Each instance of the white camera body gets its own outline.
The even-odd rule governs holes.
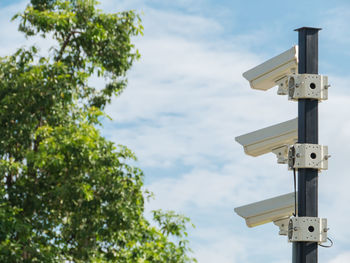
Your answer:
[[[298,73],[298,47],[297,45],[282,53],[251,69],[243,73],[243,77],[249,81],[251,88],[261,90],[266,90],[270,89],[275,86],[281,84],[280,80],[286,76],[290,74]]]
[[[255,131],[236,137],[235,140],[243,146],[246,154],[255,157],[275,150],[282,147],[294,144],[298,138],[298,118],[296,118],[291,120],[274,125]]]
[[[267,223],[272,222],[276,222],[286,220],[286,224],[285,229],[287,229],[289,219],[295,211],[295,193],[293,192],[287,194],[268,199],[243,206],[235,208],[234,211],[240,216],[244,218],[248,227],[253,227]]]

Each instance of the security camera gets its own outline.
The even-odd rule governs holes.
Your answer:
[[[243,77],[249,81],[251,88],[261,90],[267,90],[277,85],[279,86],[279,92],[283,92],[287,87],[285,87],[286,83],[286,76],[294,73],[298,73],[298,46],[296,45],[290,49],[245,72],[243,73]]]
[[[286,235],[288,231],[288,225],[289,219],[295,211],[295,197],[298,194],[293,192],[287,194],[268,199],[243,206],[235,208],[234,211],[240,216],[244,218],[248,227],[253,227],[267,223],[273,222],[280,227],[280,234]]]
[[[282,161],[287,159],[288,153],[288,149],[289,145],[293,145],[297,141],[298,135],[298,118],[296,118],[291,120],[274,125],[255,131],[236,137],[235,140],[243,146],[246,154],[254,157],[271,152],[275,153],[279,159],[279,163],[286,163]]]

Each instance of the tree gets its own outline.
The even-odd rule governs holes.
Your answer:
[[[29,37],[40,34],[43,39],[52,38],[56,41],[48,56],[44,57],[35,46],[20,49],[14,54],[0,59],[0,262],[175,262],[196,262],[189,255],[186,228],[188,218],[169,212],[153,211],[154,219],[158,227],[152,225],[144,216],[143,172],[128,163],[129,159],[136,160],[134,154],[124,146],[117,146],[100,135],[97,127],[106,116],[103,111],[114,95],[119,95],[126,86],[126,72],[140,56],[129,38],[142,33],[140,18],[132,11],[111,14],[107,14],[96,8],[97,1],[91,0],[32,0],[23,13],[19,13],[13,18],[20,21],[19,30]],[[100,90],[88,84],[89,77],[95,74],[104,78],[107,84]]]

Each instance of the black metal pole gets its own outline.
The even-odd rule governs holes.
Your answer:
[[[318,217],[318,169],[298,169],[298,216],[303,216]],[[298,73],[318,74],[318,34],[319,28],[303,27],[295,30],[298,31],[299,58]],[[305,143],[318,144],[318,100],[308,99],[298,99],[298,143]],[[297,242],[293,244],[293,263],[318,263],[318,242]]]

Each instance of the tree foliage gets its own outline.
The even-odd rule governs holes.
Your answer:
[[[126,85],[126,73],[139,56],[130,38],[143,32],[138,15],[131,11],[107,14],[96,8],[97,3],[93,0],[32,0],[23,13],[18,14],[13,18],[19,20],[19,30],[29,37],[40,34],[43,39],[54,39],[56,44],[52,46],[49,56],[43,56],[35,46],[20,49],[14,54],[0,59],[0,262],[163,262],[178,263],[196,261],[190,257],[186,237],[187,218],[170,212],[154,211],[154,219],[158,226],[151,225],[144,215],[143,175],[141,170],[128,164],[129,159],[135,159],[134,154],[125,146],[117,146],[100,135],[96,125],[101,125],[104,107],[110,102],[113,95],[119,95]],[[88,79],[95,74],[105,79],[106,85],[101,89],[89,86]]]

